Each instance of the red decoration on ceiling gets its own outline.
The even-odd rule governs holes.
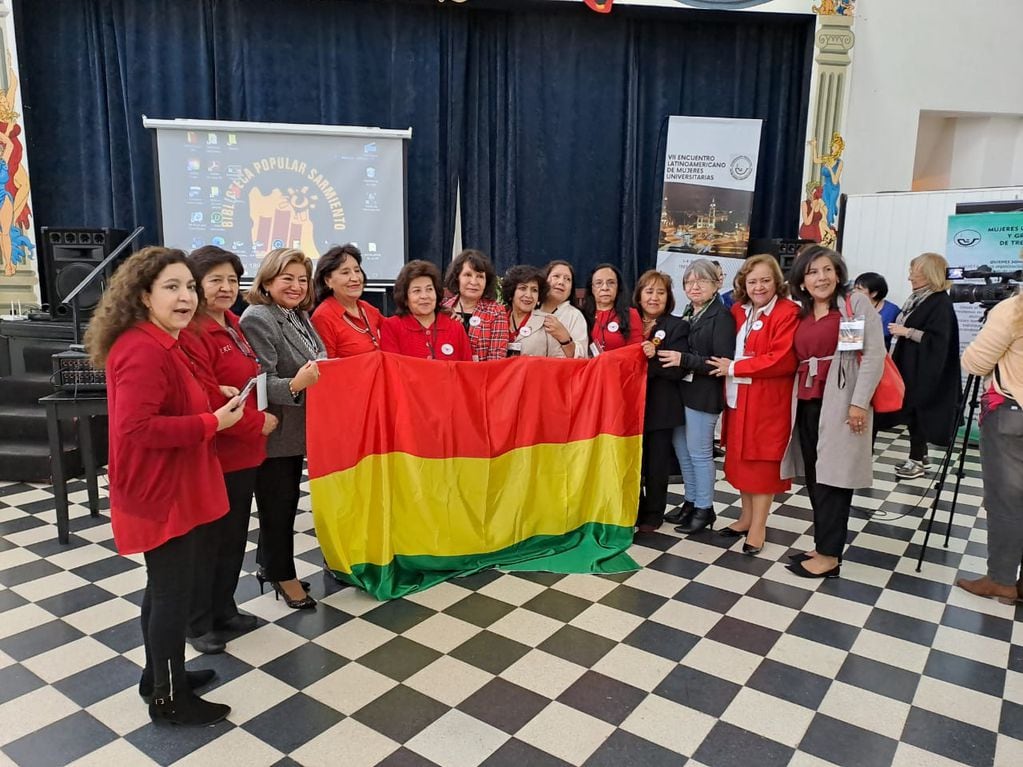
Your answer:
[[[589,8],[599,13],[607,13],[611,12],[613,0],[583,0]]]

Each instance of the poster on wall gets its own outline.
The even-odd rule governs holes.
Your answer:
[[[1011,295],[1018,286],[1022,277],[1020,256],[1023,249],[1023,212],[995,212],[952,215],[948,217],[946,256],[954,278],[951,292],[959,324],[961,351],[972,341],[978,332],[988,309]]]
[[[682,288],[682,274],[691,261],[701,258],[717,261],[724,273],[724,291],[729,288],[746,254],[749,240],[749,224],[755,187],[762,120],[671,116],[669,121],[665,152],[662,204],[658,243],[657,268],[671,275],[679,313],[688,302]]]

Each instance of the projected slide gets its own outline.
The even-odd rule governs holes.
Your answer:
[[[406,259],[405,178],[404,143],[412,132],[351,127],[178,120],[144,120],[145,127],[156,129],[163,244],[188,251],[210,243],[238,253],[245,266],[246,277],[252,278],[264,253],[278,247],[295,247],[314,259],[336,243],[355,242],[363,253],[363,267],[370,281],[393,281]]]

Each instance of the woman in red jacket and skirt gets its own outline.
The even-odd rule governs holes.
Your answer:
[[[184,645],[193,577],[198,562],[198,528],[223,516],[228,511],[228,499],[213,440],[216,433],[237,423],[244,413],[236,396],[213,412],[194,366],[178,344],[179,334],[190,324],[198,304],[195,279],[183,252],[152,246],[133,255],[118,269],[93,316],[85,340],[94,364],[106,369],[109,416],[109,489],[113,538],[120,554],[144,553],[148,580],[141,610],[146,663],[138,691],[150,704],[151,718],[181,725],[207,725],[227,717],[230,707],[201,700],[192,690],[212,680],[213,671],[185,672]]]
[[[394,288],[395,315],[384,320],[381,326],[381,350],[417,358],[453,361],[472,361],[470,342],[462,324],[438,306],[442,288],[440,271],[433,263],[414,259],[403,267],[396,280]]]
[[[722,536],[734,538],[744,537],[743,554],[754,555],[761,551],[766,537],[766,524],[774,494],[790,490],[791,482],[781,478],[781,462],[791,435],[793,383],[797,362],[793,348],[799,312],[797,305],[787,299],[788,291],[777,261],[771,255],[757,255],[746,260],[735,279],[733,314],[737,327],[736,351],[733,359],[712,357],[713,374],[726,378],[726,404],[724,420],[725,478],[740,491],[742,511],[738,522],[719,531]]]

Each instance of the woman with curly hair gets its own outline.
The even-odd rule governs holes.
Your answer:
[[[509,328],[507,335],[509,355],[535,356],[565,358],[564,347],[546,329],[545,320],[548,315],[538,309],[546,297],[548,286],[540,270],[532,266],[518,265],[510,268],[502,280],[502,295],[507,308],[507,323]]]
[[[150,246],[134,254],[117,270],[94,315],[86,334],[86,345],[95,365],[106,369],[109,416],[109,489],[113,538],[120,554],[144,554],[148,577],[141,612],[146,662],[139,688],[152,718],[182,725],[206,725],[225,719],[231,708],[203,700],[192,691],[210,682],[215,672],[208,670],[185,672],[184,649],[190,597],[198,566],[198,528],[223,516],[228,510],[228,499],[214,444],[214,434],[237,423],[244,413],[236,396],[212,413],[196,371],[178,343],[179,334],[190,324],[199,304],[195,278],[182,251]]]
[[[452,262],[446,273],[444,287],[451,295],[442,304],[443,308],[448,309],[463,325],[469,339],[473,359],[477,361],[500,359],[506,356],[508,340],[508,319],[503,307],[496,300],[497,277],[493,262],[480,250],[467,249],[462,251]]]

